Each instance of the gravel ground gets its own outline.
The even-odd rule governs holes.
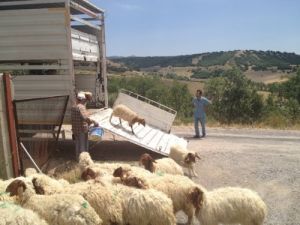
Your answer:
[[[203,160],[196,165],[196,170],[199,177],[192,180],[203,185],[209,190],[220,187],[229,186],[236,186],[248,188],[257,191],[268,206],[268,215],[265,224],[270,225],[300,225],[300,131],[284,131],[253,129],[218,129],[214,128],[208,129],[206,138],[200,139],[195,139],[188,137],[193,135],[193,127],[176,127],[172,132],[187,138],[189,141],[188,145],[189,149],[199,152]],[[185,217],[179,214],[178,218],[181,222],[185,221]]]
[[[207,137],[202,139],[195,139],[191,138],[194,132],[193,127],[189,126],[183,127],[174,127],[171,132],[189,140],[188,148],[200,153],[202,160],[196,164],[196,170],[198,174],[198,178],[193,179],[196,183],[200,183],[209,190],[220,187],[231,186],[236,186],[248,188],[257,191],[268,206],[268,215],[264,225],[300,225],[300,131],[271,130],[261,129],[211,128],[207,129]],[[126,141],[121,141],[111,142],[111,135],[107,134],[106,141],[102,141],[100,145],[94,147],[91,153],[94,160],[109,161],[121,160],[130,163],[135,163],[144,150]],[[186,223],[186,217],[180,212],[177,217],[180,225]],[[75,146],[61,146],[62,149],[73,151]],[[75,154],[68,151],[63,151],[67,158]],[[196,220],[194,225],[200,225]]]

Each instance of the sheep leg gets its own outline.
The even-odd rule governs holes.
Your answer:
[[[132,132],[132,134],[135,134],[133,130],[133,129],[132,125],[130,125]]]
[[[195,171],[194,167],[191,168],[193,175],[193,176],[198,177],[197,173]]]
[[[122,127],[122,122],[120,117],[119,120],[120,124]]]

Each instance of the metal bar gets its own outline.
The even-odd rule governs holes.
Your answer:
[[[56,141],[58,141],[59,137],[59,136],[63,122],[65,115],[69,99],[69,97],[68,95],[65,102],[65,106],[64,107],[62,116],[58,130],[57,137],[56,136]]]
[[[25,147],[21,141],[20,144],[20,145],[26,154],[34,165],[35,167],[39,172],[39,173],[43,173],[42,172],[33,159]]]
[[[70,5],[71,7],[81,12],[90,16],[94,18],[96,18],[100,20],[101,18],[101,16],[96,14],[97,13],[95,13],[84,7],[80,5],[79,4],[72,1],[71,0]]]
[[[104,10],[98,7],[87,0],[80,0],[79,3],[80,1],[82,5],[82,3],[85,4],[93,9],[102,13],[104,13]]]
[[[176,115],[177,111],[176,111],[173,109],[161,104],[150,99],[135,93],[127,90],[125,89],[121,89],[120,92],[126,94],[130,96],[132,96],[138,99],[143,99],[143,101],[147,102],[152,105],[159,107],[160,107],[164,110],[172,113]]]
[[[18,1],[6,2],[0,3],[0,6],[11,6],[28,5],[41,4],[58,3],[65,3],[65,0],[46,0],[48,1],[40,0],[33,0],[29,1]]]
[[[81,23],[89,27],[100,31],[101,29],[101,28],[95,25],[93,25],[93,24],[78,17],[73,15],[69,16],[71,17],[71,19]]]
[[[5,94],[5,100],[7,112],[8,124],[9,139],[12,157],[13,168],[14,176],[16,176],[16,177],[20,175],[20,167],[17,140],[16,122],[15,119],[14,114],[15,116],[14,110],[12,96],[11,92],[10,75],[4,72],[3,79]]]
[[[41,100],[55,98],[61,97],[65,97],[68,95],[63,95],[59,96],[55,96],[45,97],[37,98],[23,99],[14,100],[14,102],[18,103],[19,102],[33,101],[37,100]]]
[[[41,70],[45,69],[45,70],[49,69],[64,70],[69,68],[65,65],[16,65],[18,64],[6,65],[0,64],[0,70]]]

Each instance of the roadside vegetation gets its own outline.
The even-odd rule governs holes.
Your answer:
[[[211,99],[213,103],[208,110],[208,118],[210,124],[254,126],[261,127],[286,128],[296,128],[300,126],[300,70],[286,82],[272,84],[268,85],[251,81],[244,75],[240,69],[232,69],[223,73],[206,81],[204,87],[205,96]],[[177,123],[188,123],[192,122],[193,107],[191,103],[193,95],[188,89],[188,85],[175,80],[166,84],[160,76],[136,76],[132,77],[110,76],[108,84],[109,100],[110,105],[112,105],[117,95],[119,89],[123,88],[134,92],[173,108],[178,112]]]

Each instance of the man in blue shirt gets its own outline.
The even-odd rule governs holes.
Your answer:
[[[202,97],[202,90],[197,90],[196,95],[196,97],[194,97],[192,102],[194,106],[194,120],[195,134],[194,138],[200,138],[199,127],[199,121],[200,121],[202,129],[202,136],[200,137],[205,137],[206,135],[205,124],[206,120],[206,116],[205,112],[206,108],[207,105],[211,104],[211,101],[204,97]]]

